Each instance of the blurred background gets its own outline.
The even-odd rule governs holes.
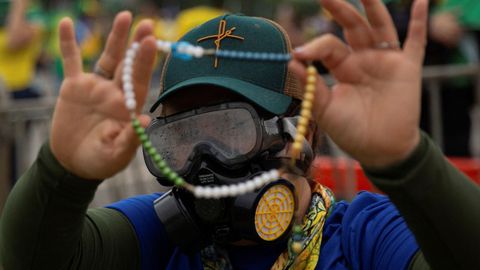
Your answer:
[[[165,40],[176,40],[193,27],[205,21],[228,12],[267,17],[281,24],[289,34],[294,47],[298,46],[321,34],[330,33],[343,37],[338,27],[314,0],[258,0],[254,1],[216,0],[52,0],[0,0],[0,213],[7,195],[16,180],[34,161],[39,149],[48,137],[51,116],[60,84],[63,76],[58,46],[57,22],[64,16],[72,16],[76,25],[76,35],[82,51],[86,71],[91,70],[102,49],[115,14],[122,10],[131,10],[135,17],[135,22],[142,18],[152,18],[155,23],[155,36]],[[479,48],[480,28],[480,0],[431,0],[429,27],[429,40],[425,62],[421,125],[433,138],[453,163],[468,175],[473,181],[480,183],[480,84]],[[320,151],[321,155],[314,163],[313,177],[332,188],[340,199],[350,199],[360,190],[374,190],[363,174],[358,164],[340,151],[328,138],[324,137]],[[140,149],[137,156],[125,170],[100,186],[92,206],[98,206],[137,194],[154,192],[162,189],[146,169]],[[385,0],[397,27],[402,42],[405,37],[411,0]],[[148,101],[152,103],[158,93],[160,70],[156,69]],[[348,0],[360,9],[359,0]],[[318,69],[328,75],[321,65],[317,64]]]

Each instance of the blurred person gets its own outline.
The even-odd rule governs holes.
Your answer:
[[[16,0],[14,1],[4,1],[0,2],[2,15],[0,33],[0,78],[4,86],[13,99],[36,98],[40,96],[38,89],[34,89],[32,84],[35,74],[37,61],[41,51],[41,43],[42,33],[41,26],[37,24],[29,22],[27,18],[27,13],[30,1],[28,0]]]
[[[445,48],[442,55],[433,56],[449,64],[480,64],[480,2],[472,0],[446,0],[440,2],[433,10],[429,27],[430,36],[432,40]],[[471,156],[472,154],[474,140],[471,136],[478,133],[472,132],[474,125],[479,126],[480,116],[480,103],[474,108],[475,102],[479,97],[475,97],[475,85],[477,82],[476,78],[464,77],[456,79],[448,80],[442,90],[442,108],[444,112],[444,131],[446,143],[445,150],[447,154],[459,156]]]
[[[56,1],[49,1],[46,10],[48,21],[48,39],[46,42],[46,49],[44,55],[46,64],[52,63],[51,68],[52,75],[54,76],[59,87],[64,75],[63,72],[62,61],[59,44],[58,45],[59,35],[57,26],[60,20],[66,16],[73,18],[77,26],[75,30],[76,38],[82,52],[82,60],[87,70],[93,70],[94,66],[94,62],[98,57],[101,52],[102,45],[104,41],[103,33],[108,30],[108,25],[104,26],[104,22],[102,16],[104,12],[101,5],[95,0],[81,0],[72,2],[55,0]]]
[[[41,96],[40,89],[37,89],[33,84],[36,73],[37,62],[41,53],[42,39],[42,26],[36,22],[32,22],[26,17],[31,4],[29,0],[16,0],[14,1],[0,1],[0,83],[3,90],[7,92],[10,99],[14,100],[25,99],[34,99]],[[17,163],[22,154],[17,152],[18,148],[15,145],[18,139],[13,136],[9,142],[11,165],[10,171],[11,183],[14,183],[20,174]],[[25,131],[30,132],[30,128],[27,127]]]
[[[152,122],[146,114],[139,115],[139,125],[150,128],[152,143],[170,153],[166,162],[179,168],[178,172],[190,182],[201,185],[238,183],[272,167],[284,158],[296,129],[284,128],[295,121],[303,94],[295,78],[312,86],[305,63],[321,60],[338,81],[330,90],[318,75],[315,80],[314,118],[305,142],[306,147],[297,159],[298,170],[284,174],[277,180],[250,193],[227,199],[197,199],[183,189],[175,188],[165,194],[151,194],[123,200],[107,207],[87,210],[88,204],[100,182],[124,168],[132,158],[140,142],[133,129],[121,90],[122,63],[132,16],[122,12],[116,18],[104,52],[98,61],[104,72],[93,74],[83,72],[80,54],[71,20],[65,19],[60,24],[61,45],[66,75],[54,114],[51,137],[41,150],[37,161],[18,183],[10,196],[0,223],[0,260],[7,268],[70,269],[413,269],[443,268],[450,269],[477,269],[480,263],[476,253],[480,244],[480,189],[447,162],[429,138],[419,130],[421,70],[426,36],[427,0],[415,0],[407,39],[403,48],[398,46],[397,35],[387,11],[379,0],[363,0],[367,13],[366,19],[347,2],[332,0],[320,1],[345,31],[346,43],[331,35],[322,36],[296,50],[290,63],[255,62],[224,59],[201,58],[186,62],[172,56],[165,66],[161,94],[153,110],[162,105],[161,112]],[[364,166],[372,181],[390,197],[362,192],[350,203],[332,201],[332,193],[307,178],[317,126],[329,134],[335,142]],[[181,40],[194,43],[224,27],[244,39],[226,39],[222,48],[243,51],[287,53],[291,50],[283,30],[266,19],[229,14],[211,20],[187,33]],[[250,216],[255,212],[255,205],[271,187],[295,191],[295,214],[288,222],[305,220],[300,246],[288,244],[299,240],[291,235],[291,223],[281,229],[273,240],[261,239]],[[140,114],[148,88],[157,50],[152,25],[145,21],[137,29],[133,39],[141,42],[135,62],[132,81],[135,85],[136,113]],[[260,150],[249,150],[247,160],[237,161],[238,154],[231,159],[222,157],[218,151],[227,151],[242,143],[260,143]],[[147,158],[147,166],[161,182],[166,176],[159,175]],[[192,146],[213,143],[209,152]],[[215,49],[214,39],[203,48]],[[249,132],[257,129],[267,129],[253,136]],[[220,123],[223,113],[232,116]],[[288,196],[278,200],[288,204]],[[280,131],[290,135],[278,137]]]
[[[428,44],[426,49],[425,66],[433,65],[437,66],[455,64],[478,63],[478,39],[473,37],[478,36],[475,30],[479,24],[474,17],[479,6],[478,1],[442,1],[438,0],[430,2],[430,10]],[[471,156],[469,143],[470,139],[472,122],[470,113],[474,101],[473,92],[473,79],[461,77],[456,79],[443,80],[441,84],[441,102],[443,131],[443,149],[448,156]],[[412,0],[389,0],[387,5],[399,32],[400,41],[405,40],[409,16],[408,11]],[[422,104],[421,127],[427,131],[431,131],[429,92],[423,91]],[[468,12],[461,11],[462,5]]]

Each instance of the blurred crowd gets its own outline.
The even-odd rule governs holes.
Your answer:
[[[62,70],[59,54],[57,24],[62,17],[69,16],[75,20],[77,40],[81,46],[85,70],[92,70],[96,60],[100,54],[113,17],[120,10],[131,10],[137,22],[142,18],[150,18],[154,21],[156,38],[167,40],[176,40],[193,27],[207,20],[227,12],[241,12],[251,15],[269,17],[284,27],[288,33],[294,47],[298,46],[318,35],[328,33],[343,36],[328,13],[322,10],[314,0],[274,0],[252,1],[217,0],[190,1],[168,0],[0,0],[0,90],[7,94],[2,97],[14,100],[29,98],[37,98],[47,94],[55,95],[62,78]],[[480,0],[430,0],[429,40],[425,65],[474,64],[479,62],[480,14]],[[464,77],[441,82],[444,148],[446,154],[452,156],[470,156],[471,112],[475,101],[474,90],[475,79]],[[404,40],[408,22],[411,0],[384,0],[392,14],[400,35],[400,41]],[[428,92],[424,91],[424,100],[421,125],[423,129],[430,131]],[[53,89],[47,89],[43,83],[37,79],[39,73],[45,74],[55,82]],[[359,7],[359,0],[347,0]]]

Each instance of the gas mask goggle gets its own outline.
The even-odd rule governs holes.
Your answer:
[[[155,119],[146,130],[153,145],[163,157],[169,166],[188,182],[194,185],[228,185],[241,183],[271,169],[280,167],[289,157],[287,152],[288,146],[296,134],[296,117],[262,119],[250,104],[235,102],[206,107]],[[292,225],[296,202],[294,186],[284,179],[280,179],[249,193],[237,197],[220,199],[197,199],[188,191],[175,187],[155,201],[155,211],[162,222],[172,242],[186,253],[192,253],[212,243],[222,244],[242,240],[249,240],[259,243],[275,243],[285,240]],[[303,150],[297,163],[297,168],[306,169],[312,161],[313,153],[309,143],[305,140]],[[148,154],[143,151],[148,169],[162,185],[171,185],[156,167]]]

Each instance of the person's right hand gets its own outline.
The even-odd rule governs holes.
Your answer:
[[[125,105],[121,79],[122,75],[122,62],[127,45],[129,30],[132,19],[130,12],[122,12],[116,16],[104,50],[97,64],[107,73],[111,75],[112,79],[92,73],[83,73],[82,68],[82,60],[79,47],[76,43],[73,22],[68,18],[63,19],[59,24],[60,44],[63,60],[65,78],[62,84],[53,117],[50,141],[50,146],[53,153],[62,166],[75,175],[87,179],[103,179],[113,176],[127,165],[133,157],[139,144],[138,140],[130,123],[130,117]],[[134,40],[141,42],[134,65],[133,80],[137,104],[137,113],[140,113],[148,91],[156,53],[155,39],[152,35],[152,24],[148,20],[140,23],[134,35]],[[146,115],[139,115],[142,126],[147,126],[151,119]]]

